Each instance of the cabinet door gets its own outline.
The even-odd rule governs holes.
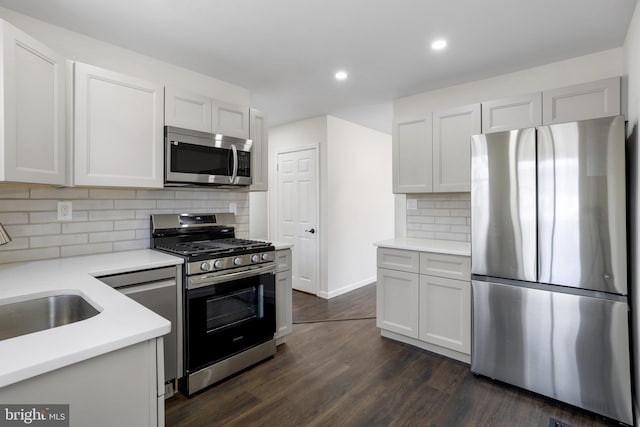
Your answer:
[[[282,272],[276,273],[276,331],[275,338],[277,339],[289,334],[292,332],[292,270],[288,270]]]
[[[425,275],[420,275],[420,331],[419,338],[424,341],[470,355],[471,335],[471,314],[470,283],[466,281],[455,280]]]
[[[516,97],[497,100],[482,103],[482,133],[488,133],[540,126],[542,123],[542,94],[539,92]]]
[[[217,133],[238,138],[249,139],[249,107],[225,103],[218,101],[214,101],[213,105],[212,122],[212,127],[213,133]]]
[[[433,192],[470,192],[470,167],[471,135],[481,133],[480,112],[480,104],[471,105],[433,113]]]
[[[419,280],[419,275],[415,273],[410,273],[379,268],[377,271],[377,326],[380,328],[414,338],[418,338]]]
[[[3,40],[2,51],[4,120],[2,164],[0,168],[1,179],[7,181],[64,185],[66,176],[65,161],[66,146],[65,63],[64,58],[43,44],[5,22],[1,22]]]
[[[165,87],[165,125],[201,131],[210,133],[212,130],[212,99],[202,95],[196,94],[170,87]]]
[[[75,175],[74,180],[76,185],[90,185],[116,187],[132,187],[161,188],[163,184],[163,86],[85,64],[75,63]]]
[[[432,118],[429,114],[428,117],[410,120],[395,122],[393,126],[393,137],[392,141],[393,151],[393,193],[424,193],[433,191],[431,167],[432,163]]]
[[[250,138],[253,142],[251,153],[251,166],[252,184],[249,189],[252,191],[268,191],[268,132],[266,115],[260,111],[255,109],[250,109]]]
[[[543,125],[582,120],[619,115],[621,110],[620,102],[620,77],[615,77],[551,90],[543,91]]]

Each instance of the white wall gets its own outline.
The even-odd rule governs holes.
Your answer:
[[[629,284],[631,292],[632,322],[632,337],[633,345],[635,394],[634,398],[635,420],[636,425],[640,425],[640,312],[640,291],[638,287],[640,283],[640,225],[638,220],[640,213],[640,152],[638,135],[640,120],[640,8],[636,7],[625,42],[624,49],[626,75],[627,99],[628,138],[627,145],[627,153],[628,163],[631,167],[628,173],[628,181],[629,191],[628,210],[630,217],[628,234],[629,238],[629,251],[630,275]]]
[[[320,243],[319,289],[317,294],[324,298],[330,298],[375,281],[375,270],[376,256],[372,242],[393,237],[394,212],[393,197],[391,190],[391,136],[329,115],[273,127],[269,133],[269,238],[277,241],[277,153],[294,148],[318,146],[320,187],[319,204],[320,217],[318,226]]]
[[[496,99],[571,85],[625,74],[625,57],[623,48],[617,48],[588,55],[557,62],[516,72],[422,93],[398,99],[394,103],[394,120],[404,120],[421,116],[433,111]],[[407,236],[407,215],[396,215],[396,236]],[[397,198],[396,212],[405,212],[405,200]]]
[[[327,207],[328,241],[328,279],[326,293],[320,296],[327,298],[333,297],[376,281],[376,252],[373,242],[392,238],[394,231],[394,197],[392,193],[391,148],[391,136],[329,115],[328,120],[328,203]]]
[[[250,95],[247,89],[180,67],[104,42],[40,21],[5,8],[0,8],[0,18],[4,19],[60,53],[68,59],[87,63],[145,79],[205,94],[230,103],[249,105]]]

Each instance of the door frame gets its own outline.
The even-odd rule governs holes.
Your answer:
[[[316,156],[315,164],[316,176],[316,215],[317,223],[316,227],[318,236],[316,242],[316,259],[314,260],[317,270],[317,280],[315,292],[316,297],[320,295],[321,281],[322,274],[321,265],[321,250],[322,246],[321,241],[324,234],[324,224],[321,224],[320,207],[321,194],[320,191],[321,186],[320,181],[320,143],[315,143],[302,146],[283,148],[276,151],[275,156],[276,161],[275,194],[275,209],[274,234],[277,240],[280,229],[279,221],[280,215],[278,178],[279,170],[278,158],[280,154],[285,154],[303,151],[315,150]]]

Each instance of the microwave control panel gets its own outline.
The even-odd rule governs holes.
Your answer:
[[[251,164],[250,152],[244,151],[238,151],[238,165],[237,176],[249,177],[251,176],[250,172]]]

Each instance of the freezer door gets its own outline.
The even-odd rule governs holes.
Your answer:
[[[623,296],[619,301],[585,296],[474,280],[472,284],[473,322],[471,372],[483,375],[631,424],[632,420],[627,303]]]
[[[622,116],[538,127],[538,176],[539,282],[627,295],[625,188],[625,149],[624,120]]]
[[[472,274],[528,281],[537,281],[536,238],[536,152],[535,129],[531,128],[504,132],[472,136],[471,205],[472,227]]]

